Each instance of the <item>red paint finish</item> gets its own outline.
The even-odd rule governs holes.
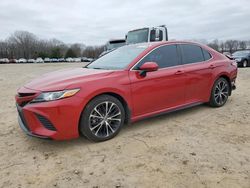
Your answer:
[[[237,72],[237,67],[233,65],[233,62],[221,54],[205,46],[199,44],[193,43],[209,51],[212,57],[209,61],[160,69],[157,70],[154,63],[150,63],[145,69],[149,69],[153,72],[147,72],[146,76],[142,76],[140,70],[132,70],[133,66],[150,51],[162,45],[177,44],[190,44],[187,42],[159,42],[153,43],[149,47],[130,63],[128,67],[123,70],[99,70],[82,68],[62,70],[47,74],[27,84],[19,89],[16,98],[17,105],[22,106],[22,111],[31,135],[42,136],[58,140],[77,138],[79,135],[79,121],[82,112],[89,101],[98,95],[106,93],[110,93],[118,95],[123,99],[130,111],[132,121],[134,121],[157,114],[162,112],[169,111],[196,103],[204,103],[209,101],[211,91],[213,84],[218,77],[223,76],[232,81],[236,80]],[[23,104],[32,100],[42,92],[54,91],[58,91],[66,89],[74,89],[80,87],[80,91],[75,95],[71,97],[59,100],[49,102],[33,103],[29,103]],[[50,121],[56,129],[56,131],[49,130],[42,125],[37,118],[36,114],[41,115]]]

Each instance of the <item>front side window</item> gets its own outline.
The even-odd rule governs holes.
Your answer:
[[[156,41],[156,30],[154,29],[150,31],[150,41],[152,42]],[[163,39],[163,31],[161,30],[159,30],[159,40],[157,41],[162,41]]]
[[[151,52],[146,56],[136,65],[135,69],[138,70],[140,69],[138,68],[146,62],[154,62],[158,64],[159,68],[163,68],[170,67],[174,66],[179,65],[179,59],[177,51],[177,46],[175,45],[165,45],[167,46],[163,46],[156,49]]]
[[[201,47],[191,44],[181,44],[180,46],[182,54],[183,64],[189,64],[193,63],[202,62],[204,61],[203,53]]]

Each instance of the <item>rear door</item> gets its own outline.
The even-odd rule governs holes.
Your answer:
[[[131,81],[131,87],[133,103],[133,116],[138,116],[152,113],[173,107],[183,104],[184,100],[185,86],[185,77],[182,70],[180,66],[180,61],[179,56],[176,45],[166,45],[157,48],[151,52],[146,56],[129,72],[129,76]],[[139,67],[146,62],[155,62],[159,65],[159,70],[152,72],[148,72],[145,77],[140,76],[139,72]]]
[[[209,88],[210,88],[212,76],[212,71],[214,67],[212,65],[210,59],[211,61],[212,56],[204,49],[203,49],[199,46],[192,44],[179,44],[178,46],[182,55],[182,62],[186,77],[186,87],[185,102],[188,103],[199,102],[203,102],[207,100],[210,94]]]

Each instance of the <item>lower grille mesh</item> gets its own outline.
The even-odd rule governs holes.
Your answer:
[[[23,124],[27,130],[30,130],[28,126],[27,127],[27,123],[25,119],[24,115],[22,111],[22,108],[19,106],[17,106],[17,110],[20,118]]]
[[[56,129],[50,121],[44,117],[38,114],[36,114],[37,117],[41,124],[47,129],[52,131],[56,131]]]

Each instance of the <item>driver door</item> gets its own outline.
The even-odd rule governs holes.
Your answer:
[[[177,49],[177,45],[166,45],[155,49],[140,61],[129,73],[131,84],[131,92],[133,103],[133,116],[141,116],[148,115],[176,107],[184,103],[185,91],[185,75],[180,65],[180,60]],[[154,62],[158,64],[159,70],[152,72],[147,72],[146,76],[141,76],[140,73],[139,67],[146,62]]]

